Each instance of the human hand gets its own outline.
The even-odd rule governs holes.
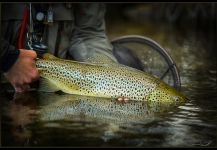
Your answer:
[[[20,49],[20,53],[14,65],[5,73],[4,74],[5,76],[9,81],[15,89],[16,92],[22,92],[26,91],[30,88],[28,84],[38,79],[39,78],[39,74],[37,69],[36,66],[35,61],[37,57],[37,55],[35,51],[31,50]]]

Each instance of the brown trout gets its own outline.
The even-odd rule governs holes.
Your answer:
[[[37,93],[40,97],[39,104],[41,109],[37,112],[40,116],[40,120],[46,121],[63,120],[83,120],[87,119],[101,121],[105,123],[123,124],[127,124],[131,122],[147,121],[154,118],[159,115],[170,110],[173,106],[156,103],[155,105],[151,102],[135,101],[130,101],[124,104],[120,103],[109,98],[87,97],[88,96],[73,95],[67,94],[63,95],[48,93]]]
[[[139,70],[126,66],[120,64],[99,62],[95,63],[80,62],[76,61],[60,59],[55,57],[48,53],[43,56],[43,59],[37,60],[36,65],[39,70],[40,76],[47,81],[43,81],[41,86],[46,92],[48,89],[52,92],[58,91],[60,90],[66,93],[80,95],[97,97],[108,98],[113,98],[126,97],[130,100],[143,101],[149,101],[167,103],[181,103],[186,101],[186,97],[159,79],[151,75]]]

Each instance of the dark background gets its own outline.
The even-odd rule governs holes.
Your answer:
[[[217,30],[217,12],[216,14],[217,4],[215,3],[198,3],[200,2],[194,3],[161,3],[153,2],[155,3],[148,2],[150,3],[107,3],[107,10],[106,17],[107,27],[111,23],[117,21],[133,21],[136,23],[140,23],[144,24],[147,22],[152,22],[159,25],[163,24],[167,24],[171,26],[180,30],[184,30],[188,27],[198,33],[198,36],[203,36],[205,40],[204,43],[207,47],[210,54],[216,54],[216,46],[217,38],[216,40]]]

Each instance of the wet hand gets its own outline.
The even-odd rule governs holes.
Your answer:
[[[20,49],[20,53],[14,65],[10,68],[8,72],[4,73],[5,76],[9,81],[15,89],[16,92],[22,92],[26,91],[30,88],[29,85],[32,82],[38,79],[39,78],[39,74],[37,69],[36,66],[35,61],[37,57],[37,56],[36,52],[32,50],[28,50]]]

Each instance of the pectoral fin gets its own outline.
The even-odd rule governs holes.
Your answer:
[[[39,82],[39,86],[38,91],[49,92],[56,92],[62,90],[56,86],[53,82],[45,78],[40,78]]]

